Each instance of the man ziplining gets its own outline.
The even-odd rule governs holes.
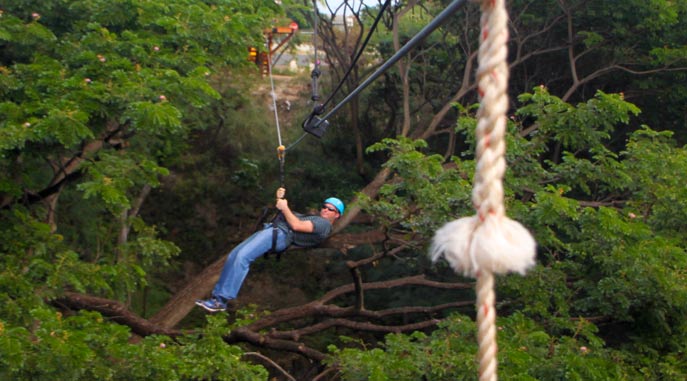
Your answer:
[[[198,300],[194,303],[204,309],[211,312],[225,311],[230,303],[235,300],[242,285],[249,271],[250,265],[254,260],[271,252],[281,253],[293,244],[299,247],[316,247],[329,237],[332,231],[332,225],[344,212],[345,207],[343,202],[335,197],[326,198],[323,203],[318,215],[305,215],[292,212],[288,205],[288,201],[284,198],[286,190],[282,186],[276,190],[276,208],[279,212],[276,218],[235,247],[229,254],[223,268],[219,279],[212,292],[210,299],[204,300]],[[280,184],[284,184],[284,168],[286,148],[282,143],[279,121],[276,95],[272,73],[272,65],[270,57],[266,62],[270,79],[272,102],[272,108],[274,112],[277,136],[278,140],[277,155],[280,166]],[[317,121],[318,125],[306,131],[320,138],[326,127],[326,121]],[[295,146],[307,134],[305,134],[289,147]]]
[[[322,243],[332,233],[332,224],[344,213],[345,207],[343,202],[334,196],[324,200],[318,215],[305,215],[292,212],[285,197],[285,188],[279,188],[276,193],[277,200],[275,205],[283,218],[277,218],[271,223],[264,224],[264,227],[253,234],[234,248],[228,256],[219,279],[212,292],[211,298],[206,300],[197,300],[195,304],[210,312],[225,311],[229,303],[236,298],[241,287],[249,271],[250,264],[256,259],[272,251],[281,252],[287,249],[291,244],[301,247],[313,247]]]

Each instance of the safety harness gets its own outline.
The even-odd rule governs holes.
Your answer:
[[[281,211],[276,214],[276,215],[272,220],[271,225],[272,223],[272,245],[270,250],[263,256],[267,259],[271,253],[276,253],[276,260],[279,261],[283,252],[286,251],[286,248],[282,250],[277,250],[277,246],[278,232],[279,228],[278,226],[280,222],[286,223],[285,217]]]

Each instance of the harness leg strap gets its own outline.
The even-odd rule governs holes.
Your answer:
[[[277,251],[278,228],[275,223],[274,224],[273,223],[272,232],[272,247],[270,251],[268,254],[272,252],[276,253],[276,257],[277,261],[279,261],[281,256],[282,251]]]

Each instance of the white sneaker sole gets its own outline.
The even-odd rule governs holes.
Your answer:
[[[226,311],[226,308],[212,308],[205,305],[202,300],[200,300],[195,302],[196,305],[210,312],[219,312]]]

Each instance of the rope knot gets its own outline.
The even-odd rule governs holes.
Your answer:
[[[501,274],[509,272],[523,273],[534,264],[536,245],[530,233],[519,223],[505,216],[503,181],[506,168],[505,153],[506,113],[508,109],[507,83],[508,79],[507,52],[507,16],[504,0],[483,0],[482,5],[482,39],[479,50],[479,66],[477,70],[478,90],[481,102],[477,115],[476,144],[476,166],[472,197],[477,215],[450,222],[436,232],[430,251],[431,258],[436,260],[443,255],[455,270],[469,276],[487,272]]]
[[[477,215],[461,218],[448,223],[436,231],[430,250],[430,256],[433,261],[437,261],[442,256],[447,260],[454,271],[461,273],[465,276],[476,277],[478,273],[485,271],[498,274],[513,272],[524,274],[527,269],[534,265],[534,256],[536,249],[536,243],[527,229],[518,222],[506,217],[501,217],[489,213],[481,217]]]

